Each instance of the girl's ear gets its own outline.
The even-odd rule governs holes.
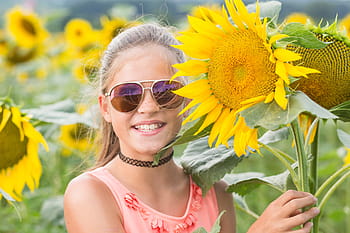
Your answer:
[[[100,111],[102,115],[105,120],[105,121],[110,122],[111,122],[111,118],[109,105],[107,99],[107,97],[103,95],[99,95],[98,98],[98,100]]]

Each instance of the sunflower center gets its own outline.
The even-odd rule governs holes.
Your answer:
[[[274,91],[276,82],[278,77],[275,73],[275,65],[269,61],[270,52],[265,48],[263,40],[253,31],[247,29],[245,30],[238,30],[221,41],[215,50],[209,62],[208,75],[208,79],[214,95],[227,107],[236,110],[241,107],[241,102],[248,99],[263,95],[265,96]]]
[[[340,41],[330,36],[324,36],[321,34],[315,34],[321,41],[332,42],[324,48],[320,49],[310,49],[294,46],[288,46],[288,49],[292,50],[302,55],[302,59],[296,62],[307,67],[318,69],[321,73],[313,74],[309,74],[307,78],[300,78],[290,86],[306,93],[310,98],[325,108],[329,109],[350,99],[350,48],[342,41]]]
[[[79,37],[83,34],[81,30],[79,29],[78,28],[75,32],[76,36]]]
[[[70,138],[74,140],[81,140],[89,138],[89,128],[85,125],[81,123],[77,123],[75,128],[74,126],[69,132]]]
[[[1,143],[0,152],[0,170],[5,169],[6,169],[13,166],[19,162],[27,153],[27,147],[28,139],[26,136],[23,141],[20,141],[20,135],[19,131],[17,127],[12,121],[12,116],[8,121],[6,125],[0,133],[0,142],[5,142],[6,140],[6,143]],[[2,113],[0,116],[0,123],[2,120]]]
[[[21,19],[21,24],[25,30],[26,31],[30,34],[30,35],[35,36],[37,35],[36,30],[32,23],[33,22],[31,22],[28,20],[24,18]]]

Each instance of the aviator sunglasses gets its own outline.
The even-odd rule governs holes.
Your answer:
[[[109,95],[112,106],[118,111],[123,112],[129,112],[135,110],[139,105],[143,99],[145,90],[148,89],[150,90],[153,98],[160,108],[170,109],[174,109],[181,105],[184,98],[172,92],[177,90],[184,86],[181,82],[175,80],[171,81],[167,79],[165,80],[147,80],[127,82],[119,83],[115,85],[111,88],[109,92],[105,93],[106,98]],[[151,87],[144,87],[142,84],[145,83],[152,83]]]

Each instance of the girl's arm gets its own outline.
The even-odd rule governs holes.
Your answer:
[[[66,225],[68,233],[124,233],[119,207],[114,203],[116,203],[112,195],[106,186],[99,180],[91,176],[85,175],[87,176],[80,176],[71,181],[68,186],[64,196],[64,212]]]

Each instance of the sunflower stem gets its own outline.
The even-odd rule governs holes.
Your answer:
[[[280,160],[290,173],[292,180],[297,189],[297,190],[301,190],[301,189],[297,174],[296,173],[289,162],[284,158],[284,155],[282,155],[277,151],[273,148],[264,144],[261,144],[264,148],[273,154],[276,158]]]
[[[307,163],[307,159],[306,154],[304,148],[304,142],[303,140],[301,131],[297,120],[293,120],[291,123],[291,127],[293,135],[295,141],[295,145],[296,149],[298,166],[299,183],[301,186],[301,191],[309,192],[307,191],[309,191]]]
[[[310,176],[310,192],[315,195],[317,188],[318,190],[318,150],[319,134],[319,130],[318,117],[313,123],[317,124],[315,130],[316,130],[313,142],[311,143],[311,147]],[[318,233],[319,231],[319,218],[315,218],[314,220],[313,218],[313,233]],[[314,130],[313,127],[310,127],[306,143],[308,143],[311,132],[312,131]]]

